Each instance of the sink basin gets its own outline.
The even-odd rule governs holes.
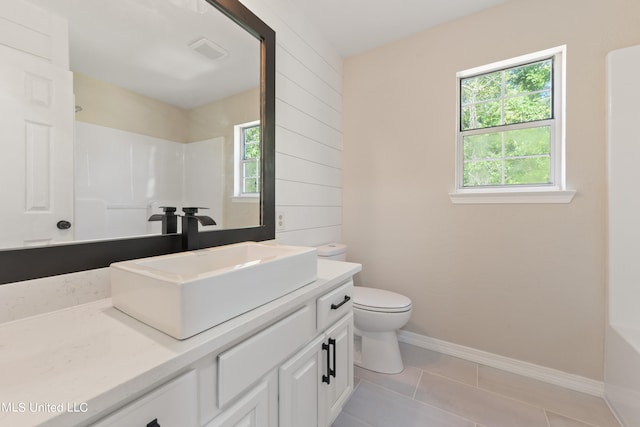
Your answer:
[[[282,296],[316,280],[317,276],[316,248],[245,242],[237,244],[115,263],[110,266],[113,306],[137,319],[178,339],[187,338]]]

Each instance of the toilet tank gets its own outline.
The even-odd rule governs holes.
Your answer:
[[[317,254],[319,258],[325,259],[342,261],[346,261],[346,252],[347,248],[345,244],[339,243],[331,243],[317,247]]]

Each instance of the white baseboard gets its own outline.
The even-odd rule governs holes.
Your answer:
[[[401,330],[397,333],[399,341],[437,352],[495,368],[580,392],[599,397],[604,397],[604,383],[592,379],[550,368],[468,347],[406,331]]]

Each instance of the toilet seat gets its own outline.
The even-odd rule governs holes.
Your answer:
[[[411,300],[406,296],[390,291],[380,289],[357,286],[353,288],[353,307],[359,309],[368,311],[388,313],[397,313],[410,311],[412,307]]]

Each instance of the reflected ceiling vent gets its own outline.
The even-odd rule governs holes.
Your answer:
[[[203,37],[189,45],[192,49],[204,56],[213,61],[221,58],[227,55],[227,51],[215,43]]]

